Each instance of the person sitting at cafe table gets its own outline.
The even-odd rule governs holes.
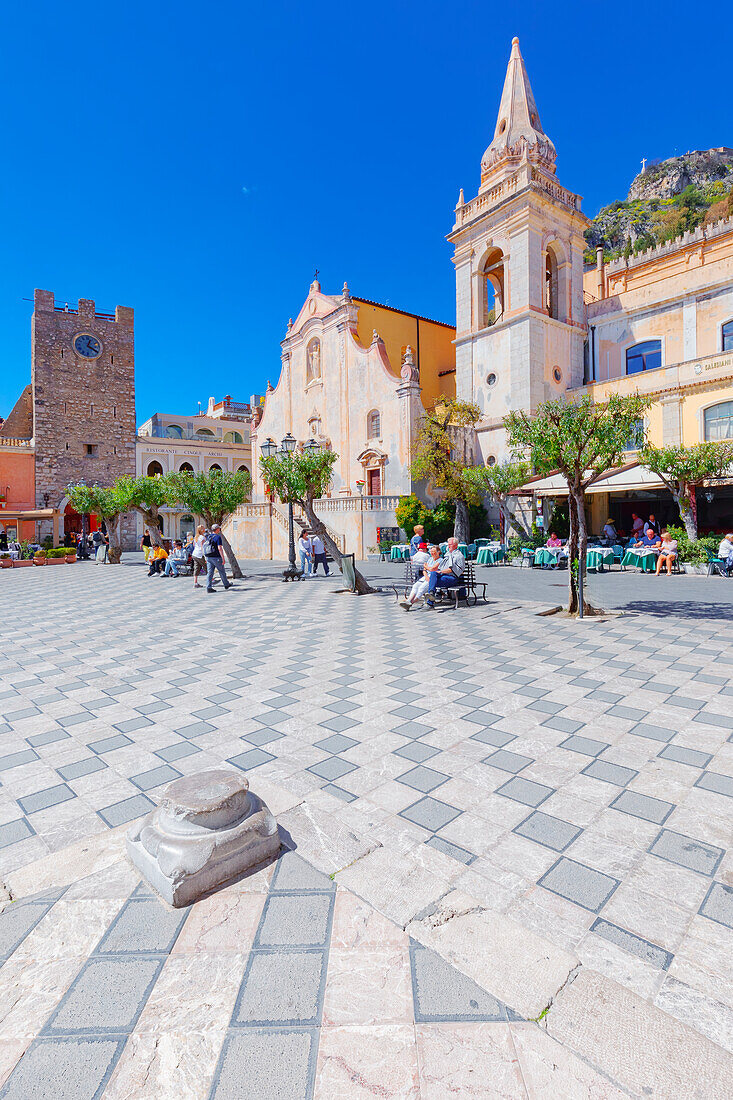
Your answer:
[[[676,540],[672,538],[666,528],[661,532],[661,547],[656,566],[656,575],[659,576],[663,566],[666,566],[667,575],[671,576],[672,564],[677,559],[678,545]]]
[[[615,525],[612,519],[610,516],[603,528],[602,536],[610,542],[617,542],[618,536]]]
[[[720,570],[723,575],[730,578],[733,574],[733,532],[728,532],[720,542],[718,550],[718,557],[723,563]]]
[[[549,548],[559,548],[563,545],[560,539],[554,532],[551,532],[547,540],[546,545]]]
[[[642,539],[635,543],[635,548],[654,549],[659,549],[661,545],[661,540],[652,527],[647,527],[646,531]]]

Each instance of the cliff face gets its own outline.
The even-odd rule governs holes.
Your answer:
[[[613,203],[600,211],[585,234],[589,247],[586,256],[587,262],[595,262],[595,247],[602,246],[607,259],[642,250],[674,238],[691,229],[733,214],[733,149],[719,148],[706,151],[696,151],[651,164],[632,181],[626,200]]]

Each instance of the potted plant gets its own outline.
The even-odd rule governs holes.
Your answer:
[[[33,558],[34,563],[39,566],[45,566],[47,563],[47,551],[41,549],[34,551]]]
[[[75,563],[77,559],[76,551],[72,548],[65,548],[65,562],[71,564]]]
[[[12,558],[8,555],[0,558],[0,568],[12,568],[13,563]]]
[[[46,551],[46,556],[47,564],[65,564],[67,550],[63,547],[58,548],[51,548]]]
[[[367,546],[367,561],[375,561],[379,560],[379,550],[377,546]]]

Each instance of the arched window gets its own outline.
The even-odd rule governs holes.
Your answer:
[[[207,428],[202,428],[197,430],[196,435],[201,438],[214,438],[214,432]]]
[[[559,312],[559,280],[557,256],[552,246],[549,245],[546,252],[545,277],[545,307],[550,317],[556,319],[560,319]]]
[[[313,338],[308,345],[306,353],[306,384],[321,378],[321,347],[319,339]]]
[[[733,319],[722,326],[722,351],[733,351]]]
[[[169,424],[166,429],[166,435],[171,438],[183,438],[183,432],[182,428],[178,425],[174,424]]]
[[[235,443],[239,444],[243,443],[243,439],[241,434],[236,431],[231,431],[226,433],[224,437],[224,441],[230,443]]]
[[[152,477],[159,476],[163,474],[163,468],[160,462],[154,460],[149,463],[147,469],[147,476]]]
[[[188,462],[183,462],[179,468],[179,472],[186,473],[193,473],[194,471],[192,465]]]
[[[488,253],[481,266],[480,275],[482,300],[481,305],[482,327],[489,327],[502,317],[504,309],[505,290],[504,269],[504,259],[502,251],[497,248],[493,248]]]
[[[634,345],[626,350],[626,374],[630,375],[661,367],[661,340],[650,340]]]
[[[368,414],[367,423],[367,438],[381,438],[381,416],[379,410],[373,410]]]
[[[237,472],[245,472],[249,473],[249,471],[248,467],[244,464],[243,464],[239,466],[238,465]]]
[[[209,468],[209,472],[213,472],[215,471],[222,472],[222,467],[217,463],[213,463]]]
[[[713,406],[704,411],[704,437],[705,441],[733,440],[733,401],[726,401]]]

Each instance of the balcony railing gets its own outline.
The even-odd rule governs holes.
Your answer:
[[[165,426],[157,425],[143,431],[138,431],[138,436],[142,438],[148,438],[191,441],[207,444],[224,443],[231,445],[231,441],[224,438],[231,431],[237,431],[242,438],[242,443],[236,443],[233,445],[250,445],[250,431],[241,428],[235,429],[219,430],[219,434],[211,435],[202,435],[196,430],[182,429],[181,434],[169,434]]]

